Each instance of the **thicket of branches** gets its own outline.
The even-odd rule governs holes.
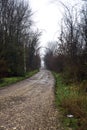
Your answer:
[[[28,4],[26,3],[22,0],[0,0],[0,77],[14,75],[22,75],[28,70],[34,67],[32,65],[33,60],[35,57],[37,58],[37,62],[35,66],[37,66],[39,61],[39,57],[37,56],[34,56],[35,52],[35,47],[38,42],[39,32],[33,32],[31,31],[31,27],[33,22],[31,17],[32,15],[32,11]]]
[[[87,79],[87,4],[82,7],[82,8],[78,13],[74,7],[73,7],[69,9],[67,6],[63,5],[65,9],[65,13],[61,23],[61,32],[59,38],[58,36],[57,46],[55,50],[53,48],[53,51],[54,53],[47,52],[46,56],[45,57],[45,61],[48,68],[55,71],[60,72],[62,72],[64,76],[64,78],[71,82],[76,81],[81,81],[85,79]]]

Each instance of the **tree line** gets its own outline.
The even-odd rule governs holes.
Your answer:
[[[39,60],[40,60],[38,55],[35,55],[35,48],[36,48],[39,41],[40,32],[39,31],[35,31],[35,32],[31,29],[32,23],[33,25],[32,15],[32,11],[28,3],[23,0],[0,0],[0,77],[9,76],[15,76],[24,75],[26,71],[28,71],[32,69],[38,68],[39,64]]]
[[[70,7],[70,8],[63,4],[65,11],[63,18],[61,21],[61,29],[59,37],[58,35],[58,39],[55,45],[54,42],[51,42],[50,45],[52,44],[53,46],[52,48],[51,46],[51,51],[48,51],[45,56],[45,62],[48,69],[58,72],[60,72],[63,74],[65,81],[69,83],[70,82],[81,81],[87,79],[87,3],[86,3],[81,7],[80,11],[77,11],[75,7],[76,6]],[[48,45],[49,47],[49,44]]]

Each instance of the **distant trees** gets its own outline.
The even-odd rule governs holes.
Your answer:
[[[31,67],[27,64],[27,60],[31,60],[26,58],[28,58],[28,55],[32,57],[33,57],[35,49],[34,47],[37,44],[38,40],[33,43],[35,38],[36,33],[32,32],[32,34],[31,36],[31,29],[30,30],[33,21],[32,20],[31,15],[32,17],[32,13],[31,9],[27,3],[26,3],[22,0],[0,0],[0,76],[13,75],[22,75]],[[29,40],[32,38],[32,41]],[[39,37],[37,36],[36,36],[37,38]],[[30,47],[32,46],[33,48]],[[32,54],[33,52],[33,56]]]
[[[30,35],[29,44],[26,45],[26,52],[25,50],[26,56],[26,65],[27,71],[41,67],[40,66],[40,59],[39,54],[36,53],[36,50],[39,43],[39,37],[41,36],[41,32],[39,32],[38,30],[34,32],[31,32]]]
[[[52,41],[53,42],[48,42],[48,46],[46,50],[46,54],[44,59],[46,66],[47,69],[53,70],[57,70],[58,69],[57,66],[56,62],[57,62],[55,54],[56,46],[57,48],[57,43]]]
[[[52,67],[53,68],[48,68],[54,70],[58,72],[62,72],[66,80],[67,79],[71,82],[76,81],[80,81],[86,78],[87,78],[87,5],[86,5],[81,8],[83,9],[79,11],[81,12],[77,12],[74,7],[73,7],[69,9],[67,6],[63,5],[65,9],[65,13],[61,23],[61,29],[60,36],[58,38],[57,46],[55,50],[53,48],[53,52],[55,51],[54,55],[49,58],[48,54],[49,56],[48,52],[45,57],[46,57],[46,59]],[[79,14],[81,15],[78,15]]]

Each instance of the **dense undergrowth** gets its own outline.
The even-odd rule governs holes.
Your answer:
[[[74,130],[87,130],[87,81],[83,81],[82,83],[70,84],[67,85],[64,81],[61,74],[59,74],[53,73],[55,77],[56,81],[56,87],[55,91],[56,97],[56,103],[58,107],[58,109],[59,107],[61,111],[63,115],[63,116],[61,120],[64,125],[65,129],[66,130],[68,130],[68,128],[72,128]]]
[[[26,76],[14,77],[7,77],[0,79],[0,87],[8,86],[9,85],[17,82],[23,80],[32,76],[38,72],[38,70],[34,70],[34,71],[29,72],[24,75]]]

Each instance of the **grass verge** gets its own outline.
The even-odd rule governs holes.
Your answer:
[[[87,130],[87,93],[86,89],[82,89],[86,87],[84,86],[87,86],[87,82],[86,80],[84,85],[84,83],[76,84],[66,85],[63,81],[62,75],[60,74],[53,73],[56,80],[56,87],[55,91],[56,97],[56,104],[62,113],[63,117],[62,116],[61,120],[64,125],[65,130],[70,130],[68,129],[72,128],[72,130]]]
[[[1,79],[0,84],[0,88],[3,87],[13,84],[19,81],[23,80],[32,76],[38,72],[38,70],[34,70],[34,71],[29,72],[24,75],[26,76],[18,77],[8,77]]]

